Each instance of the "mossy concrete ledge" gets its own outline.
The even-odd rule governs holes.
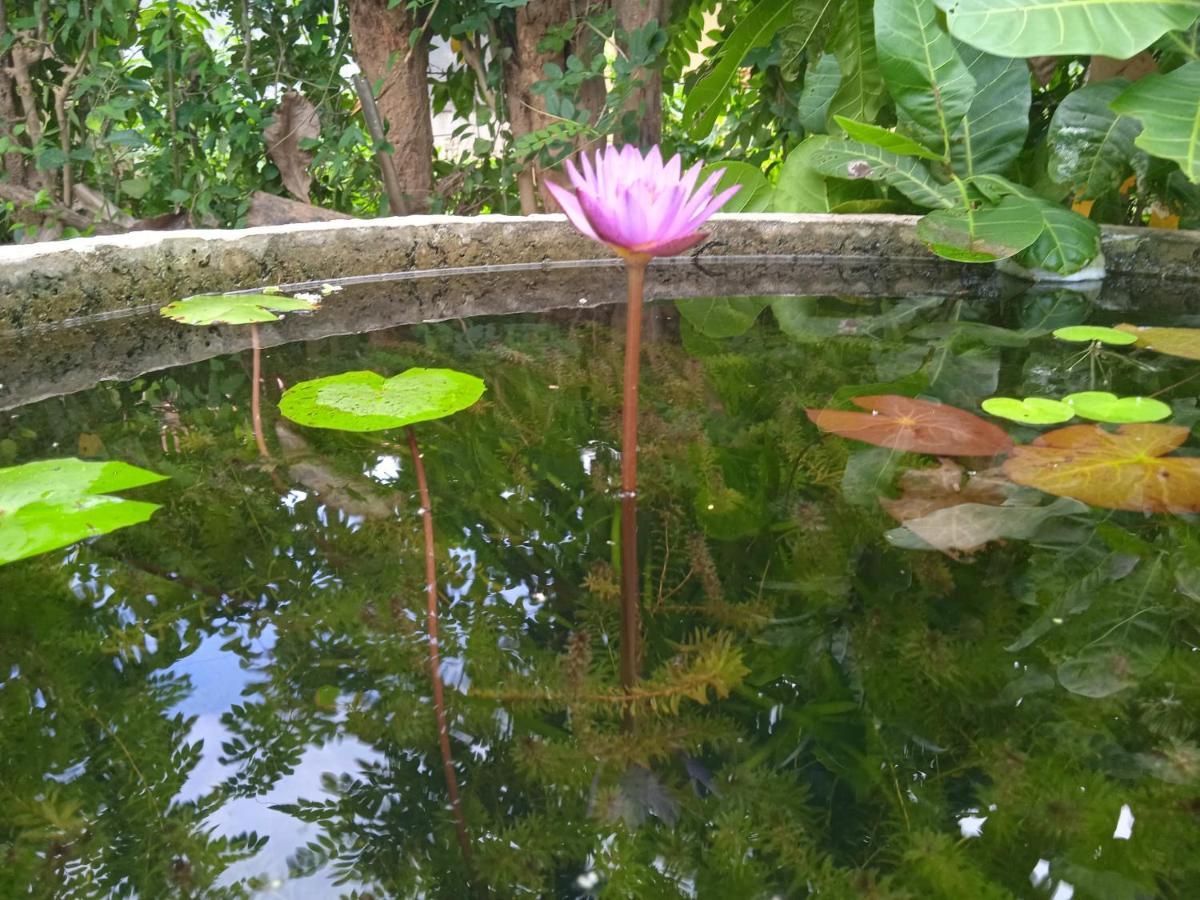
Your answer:
[[[609,250],[578,235],[561,216],[421,216],[370,220],[352,220],[247,229],[145,232],[0,248],[0,330],[21,329],[160,305],[193,294],[398,272],[523,263],[612,258]],[[885,266],[901,262],[927,269],[931,277],[962,277],[963,266],[932,257],[915,235],[915,217],[766,214],[716,216],[709,228],[711,238],[701,251],[705,258],[767,255],[829,262],[874,260]],[[1159,280],[1200,279],[1200,233],[1108,227],[1103,238],[1109,272]]]

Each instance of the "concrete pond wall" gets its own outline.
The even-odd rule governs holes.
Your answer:
[[[192,328],[165,321],[153,312],[170,301],[194,294],[253,289],[275,284],[290,288],[342,279],[346,289],[327,298],[316,316],[290,317],[261,329],[264,345],[468,316],[604,305],[624,300],[624,278],[609,249],[578,235],[561,216],[424,216],[226,230],[147,232],[0,248],[0,410],[97,383],[239,351],[250,343],[246,328]],[[956,264],[933,256],[915,236],[916,217],[765,214],[715,216],[706,242],[685,256],[654,261],[647,279],[648,298],[727,295],[1010,296],[1030,288],[1027,282],[998,274],[993,266]],[[1105,227],[1102,240],[1109,276],[1105,282],[1105,304],[1129,309],[1147,306],[1195,313],[1200,305],[1200,233]]]

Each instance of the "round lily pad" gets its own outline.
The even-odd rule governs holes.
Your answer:
[[[1120,398],[1109,392],[1090,391],[1072,394],[1064,398],[1064,403],[1069,404],[1076,414],[1083,418],[1099,422],[1121,424],[1154,422],[1169,418],[1172,413],[1171,407],[1161,401],[1144,397],[1128,397]]]
[[[1124,331],[1109,327],[1077,325],[1064,327],[1056,329],[1052,332],[1055,337],[1065,341],[1078,342],[1098,342],[1111,345],[1129,345],[1137,342],[1137,337]]]
[[[299,383],[283,393],[279,407],[284,416],[302,425],[346,431],[363,432],[394,429],[424,421],[442,418],[469,407],[476,402],[485,390],[484,382],[475,376],[453,370],[413,368],[388,379],[372,371],[355,371]]]
[[[107,494],[164,480],[164,476],[119,461],[101,462],[65,458],[33,462],[0,470],[0,565],[67,546],[82,540],[146,521],[159,506],[150,503],[127,500]]]
[[[1076,414],[1072,407],[1060,401],[1047,398],[1031,397],[1022,400],[1004,397],[993,397],[982,402],[982,409],[991,415],[1025,424],[1038,425],[1058,424],[1070,420]]]
[[[310,312],[318,308],[319,301],[309,300],[278,294],[219,294],[215,295],[199,295],[176,301],[160,309],[160,314],[175,321],[192,325],[230,324],[234,325],[276,321],[282,317],[275,313],[284,312]]]

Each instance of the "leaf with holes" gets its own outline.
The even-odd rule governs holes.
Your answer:
[[[840,140],[824,140],[812,153],[808,161],[811,168],[824,175],[843,179],[881,181],[892,186],[919,206],[927,208],[950,208],[954,204],[945,195],[924,164],[913,157],[899,155],[858,141]]]
[[[1111,432],[1094,425],[1070,426],[1038,436],[1031,444],[1016,446],[1002,468],[1013,481],[1048,493],[1076,499],[1093,506],[1150,513],[1183,513],[1200,511],[1200,458],[1165,456],[1185,442],[1190,432],[1184,427],[1153,424],[1131,424]]]
[[[279,407],[284,416],[302,425],[346,431],[361,432],[395,429],[423,421],[439,419],[472,406],[484,392],[484,382],[474,376],[453,370],[412,368],[389,379],[370,371],[358,371],[302,382],[288,389],[282,396]]]
[[[948,456],[993,456],[1010,450],[1012,441],[1004,430],[969,412],[944,404],[895,395],[854,397],[850,402],[867,412],[824,409],[806,409],[809,419],[822,430],[864,442],[897,450]]]
[[[1074,417],[1075,411],[1065,403],[1053,399],[1038,397],[1030,397],[1022,400],[1004,397],[994,397],[983,401],[981,406],[988,414],[1024,424],[1037,425],[1060,424]]]
[[[1122,323],[1116,326],[1116,330],[1130,338],[1129,343],[1136,343],[1138,347],[1173,356],[1196,360],[1200,360],[1200,329],[1165,327],[1139,326],[1126,323]]]
[[[1014,256],[1037,240],[1042,230],[1042,225],[1034,205],[1020,196],[1009,195],[995,205],[984,205],[974,209],[960,208],[937,210],[929,213],[918,222],[917,235],[936,255],[962,262],[992,262]]]
[[[1171,407],[1160,401],[1146,397],[1118,397],[1112,393],[1099,391],[1089,391],[1071,394],[1064,398],[1063,402],[1071,407],[1077,416],[1095,421],[1113,424],[1123,424],[1157,422],[1170,417],[1172,413]]]
[[[1100,55],[1126,59],[1146,48],[1168,31],[1188,28],[1200,11],[1195,0],[937,0],[938,5],[946,12],[948,28],[956,38],[998,56],[1022,58],[1045,55]]]
[[[108,496],[113,493],[165,480],[164,476],[120,462],[86,462],[72,458],[41,461],[0,469],[0,565],[70,545],[81,540],[147,521],[159,507],[155,504]]]
[[[283,312],[311,312],[319,308],[319,301],[311,301],[279,294],[220,294],[216,295],[198,295],[174,302],[160,309],[160,315],[184,324],[205,326],[220,324],[238,325],[276,321],[283,317],[275,314]]]

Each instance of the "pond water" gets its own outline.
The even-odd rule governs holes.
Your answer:
[[[1200,287],[1159,287],[1175,301],[1167,313],[1132,312],[1128,300],[1057,290],[955,291],[896,299],[843,296],[662,300],[648,309],[642,385],[640,539],[645,679],[632,706],[622,703],[617,670],[620,594],[615,553],[623,308],[615,305],[416,324],[279,345],[263,352],[264,412],[274,464],[260,461],[249,426],[249,353],[226,354],[91,387],[61,381],[62,335],[8,358],[5,382],[42,401],[9,408],[0,424],[0,466],[65,455],[126,461],[170,477],[129,495],[163,505],[148,523],[0,568],[0,896],[571,897],[1196,897],[1200,891],[1200,529],[1194,515],[1101,508],[1011,484],[988,460],[895,452],[819,430],[804,413],[866,395],[919,395],[975,412],[987,397],[1062,396],[1091,389],[1166,401],[1173,426],[1200,421],[1200,362],[1143,349],[1058,341],[1050,330],[1072,324],[1200,325]],[[460,368],[487,381],[482,402],[451,419],[419,425],[437,532],[443,663],[452,746],[473,855],[464,862],[443,778],[425,658],[422,534],[414,476],[402,434],[347,435],[290,425],[275,409],[282,386],[356,368],[391,374],[413,366]],[[1132,462],[1102,458],[1081,479],[1119,506]],[[993,419],[1021,444],[1050,429]],[[1171,494],[1180,509],[1200,502],[1198,481]],[[933,521],[933,513],[965,502],[977,515]],[[122,353],[88,344],[89,358],[117,363]]]

